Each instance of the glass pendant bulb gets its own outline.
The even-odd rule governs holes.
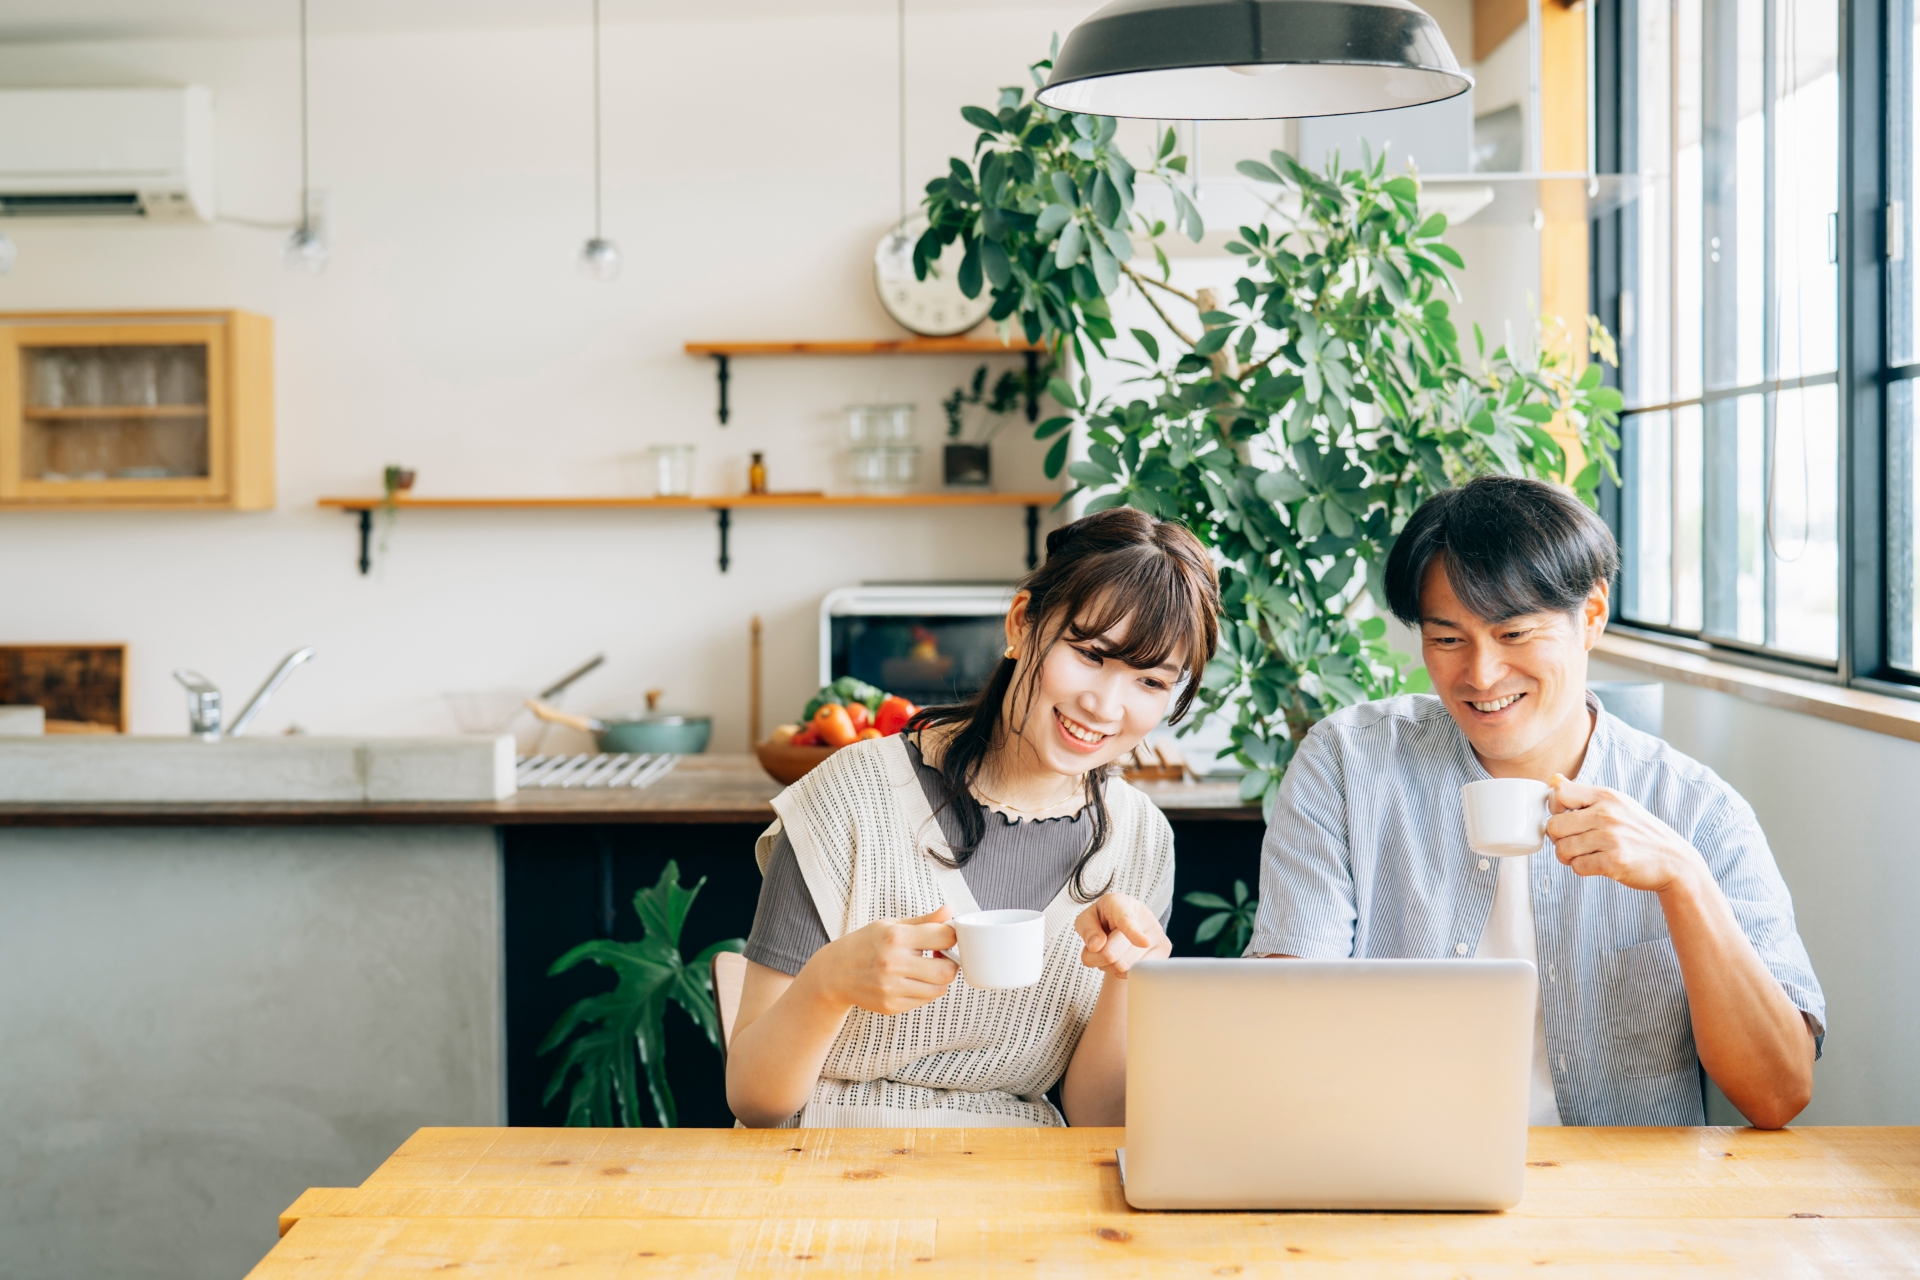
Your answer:
[[[310,274],[318,275],[324,272],[330,260],[330,249],[323,237],[309,226],[302,226],[292,232],[283,251],[283,266],[290,270],[303,270]]]
[[[577,263],[582,274],[603,282],[613,282],[619,277],[622,263],[619,249],[613,241],[597,236],[585,242]]]
[[[0,232],[0,275],[9,274],[17,258],[17,252],[16,247],[12,241],[4,232]]]

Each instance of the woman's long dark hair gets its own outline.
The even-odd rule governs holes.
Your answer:
[[[909,730],[955,725],[939,767],[946,794],[942,807],[953,807],[963,839],[952,848],[951,866],[963,866],[977,849],[987,830],[985,809],[972,799],[972,787],[1002,731],[1002,710],[1017,678],[1030,711],[1041,665],[1056,643],[1096,641],[1100,654],[1139,669],[1154,669],[1177,655],[1184,665],[1184,684],[1174,701],[1168,722],[1177,723],[1189,712],[1199,675],[1218,647],[1219,582],[1206,549],[1186,527],[1120,506],[1083,517],[1047,535],[1045,562],[1016,585],[1030,595],[1022,663],[1004,656],[972,702],[923,709],[910,720]],[[1106,890],[1088,892],[1083,873],[1110,836],[1110,821],[1098,775],[1090,771],[1086,780],[1087,805],[1092,817],[1092,836],[1069,881],[1075,900],[1088,902]],[[1114,647],[1103,639],[1124,623],[1124,642]],[[1025,729],[1024,723],[1005,730],[1017,738]]]

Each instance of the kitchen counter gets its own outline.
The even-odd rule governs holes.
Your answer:
[[[0,827],[321,826],[469,826],[766,823],[774,818],[770,801],[782,789],[748,753],[687,756],[662,779],[643,789],[525,789],[498,801],[109,803],[105,802],[0,804]],[[1260,807],[1239,802],[1237,782],[1146,782],[1138,785],[1172,820],[1261,822]]]

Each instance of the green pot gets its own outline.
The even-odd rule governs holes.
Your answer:
[[[670,714],[643,714],[630,717],[612,717],[596,720],[594,730],[601,750],[607,753],[694,754],[706,751],[711,732],[711,717]]]

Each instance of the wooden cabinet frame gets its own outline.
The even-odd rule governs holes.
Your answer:
[[[264,510],[275,502],[271,320],[240,311],[146,313],[0,313],[0,506],[15,508],[110,509],[197,508]],[[208,474],[203,477],[155,477],[49,481],[21,473],[28,418],[66,416],[62,411],[30,415],[22,350],[52,346],[103,347],[200,344],[206,348]],[[164,407],[145,409],[120,407],[114,418],[165,417],[169,411]]]

